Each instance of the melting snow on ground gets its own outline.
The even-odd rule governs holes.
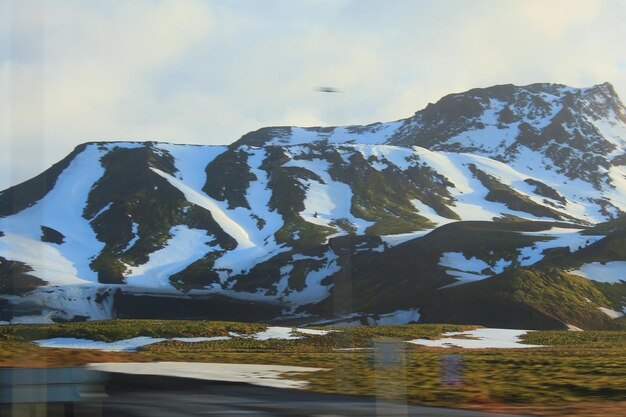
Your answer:
[[[107,342],[73,338],[56,338],[33,341],[41,347],[54,348],[90,349],[115,352],[131,352],[135,351],[139,348],[148,345],[161,342],[168,339],[162,338],[142,337],[144,336],[113,342]]]
[[[382,241],[388,246],[392,247],[406,242],[414,239],[422,237],[429,233],[435,229],[427,229],[429,230],[424,230],[413,232],[401,234],[391,235],[386,235],[380,236]]]
[[[604,263],[596,262],[584,264],[577,270],[572,271],[569,273],[576,275],[595,281],[607,283],[615,283],[626,282],[626,262],[622,261],[615,261]]]
[[[153,375],[188,378],[216,381],[237,382],[269,387],[282,388],[304,388],[308,383],[307,381],[286,379],[284,374],[304,373],[325,370],[324,368],[317,368],[293,366],[271,365],[239,364],[206,363],[170,362],[156,362],[152,363],[110,363],[90,364],[88,368],[98,371],[142,375]]]
[[[419,339],[408,341],[408,343],[432,347],[450,348],[454,347],[465,348],[526,348],[543,347],[539,345],[524,344],[520,342],[520,337],[529,332],[529,330],[499,329],[493,328],[482,328],[474,330],[461,332],[452,332],[444,333],[442,338],[437,340]]]
[[[104,170],[99,161],[103,154],[95,145],[90,145],[77,155],[68,166],[58,177],[53,189],[34,205],[25,209],[14,215],[0,219],[0,229],[5,235],[0,238],[0,256],[10,260],[24,262],[33,268],[31,274],[48,282],[52,285],[62,285],[97,281],[97,274],[89,267],[92,257],[99,253],[105,245],[96,239],[96,235],[87,220],[82,217],[91,187],[103,175]],[[65,236],[64,242],[60,245],[41,241],[42,225],[52,228]]]
[[[439,265],[447,268],[446,273],[451,276],[455,277],[458,281],[445,287],[455,286],[481,280],[490,277],[480,272],[491,267],[481,259],[477,259],[476,257],[466,258],[464,254],[459,252],[446,252],[441,255]]]
[[[332,331],[330,330],[329,330],[309,329],[305,328],[296,328],[298,329],[294,329],[299,333],[310,335],[325,335]]]
[[[92,273],[84,275],[80,274],[73,262],[65,256],[60,245],[52,244],[15,233],[5,232],[4,236],[0,237],[0,256],[10,260],[22,262],[30,266],[33,270],[30,274],[44,280],[52,285],[82,284],[91,282],[92,277]],[[88,277],[91,279],[85,279],[82,277]]]
[[[107,342],[73,338],[56,338],[33,341],[41,347],[56,348],[89,349],[117,352],[132,352],[141,347],[170,340],[179,342],[192,343],[229,340],[234,337],[244,338],[248,337],[258,340],[267,340],[271,339],[288,340],[302,339],[306,337],[292,334],[296,332],[307,335],[327,335],[332,330],[320,330],[312,329],[270,326],[265,330],[249,336],[232,333],[228,336],[202,337],[184,338],[186,337],[162,338],[158,338],[143,336],[112,342]]]
[[[411,202],[417,210],[419,214],[427,218],[437,226],[439,226],[450,223],[454,222],[456,220],[443,217],[437,214],[434,209],[417,199],[413,199]]]
[[[521,232],[522,234],[532,236],[544,236],[550,239],[544,241],[536,242],[534,246],[543,246],[543,249],[553,247],[568,247],[571,253],[596,242],[605,236],[593,235],[585,235],[580,232],[584,229],[553,227],[548,230],[535,232]]]
[[[273,339],[290,340],[299,339],[303,337],[293,335],[292,333],[293,329],[286,327],[269,327],[264,331],[256,334],[254,337],[257,340],[266,340]]]
[[[520,248],[517,261],[520,266],[530,266],[542,259],[544,250],[551,248],[565,247],[574,252],[599,240],[603,236],[585,235],[580,233],[581,229],[553,227],[548,230],[536,232],[519,232],[524,235],[534,236],[545,239],[537,241],[531,246]],[[447,252],[442,254],[439,265],[447,268],[446,273],[451,276],[455,277],[458,281],[445,287],[455,286],[481,280],[492,276],[492,274],[486,274],[482,271],[489,270],[496,274],[502,273],[506,268],[512,264],[511,260],[499,259],[494,264],[489,264],[483,260],[475,257],[467,258],[462,252]],[[618,271],[626,272],[626,262],[615,262],[616,266],[614,270]]]
[[[220,227],[236,241],[239,248],[243,249],[256,246],[251,242],[247,233],[237,222],[230,218],[225,210],[221,207],[219,202],[185,184],[183,181],[175,177],[155,168],[150,168],[156,173],[168,181],[173,186],[183,193],[187,201],[204,208],[211,213],[213,217]]]
[[[130,285],[145,288],[172,288],[168,277],[182,270],[195,261],[202,258],[210,249],[206,244],[212,240],[212,236],[207,235],[206,230],[196,229],[191,229],[184,225],[174,226],[170,231],[171,237],[164,247],[150,254],[147,263],[137,266],[128,266],[128,272],[126,276],[126,282]]]
[[[197,343],[201,342],[229,340],[231,336],[201,337],[186,338],[184,337],[177,337],[169,339],[165,338],[158,338],[143,336],[132,338],[114,342],[92,341],[94,340],[71,338],[55,338],[35,341],[33,342],[42,347],[55,348],[88,349],[115,352],[134,352],[139,348],[145,346],[170,340],[188,343]]]
[[[331,163],[320,159],[307,160],[299,159],[292,159],[282,166],[287,167],[296,167],[303,168],[319,176],[322,182],[311,179],[300,179],[300,181],[307,189],[304,204],[304,209],[300,214],[303,219],[310,223],[333,228],[333,222],[339,219],[344,219],[350,222],[355,228],[357,234],[364,234],[366,229],[374,223],[354,216],[351,212],[353,194],[349,185],[332,179],[328,172]]]
[[[611,318],[614,319],[621,317],[626,313],[622,312],[621,312],[613,310],[608,308],[602,307],[598,307],[598,309]]]
[[[292,291],[282,299],[292,305],[290,306],[300,305],[318,302],[329,296],[331,286],[323,285],[322,282],[325,278],[339,271],[340,267],[337,262],[338,257],[331,249],[324,254],[325,263],[320,268],[308,271],[305,280],[305,288],[301,291]],[[282,278],[279,283],[279,287],[288,280],[288,276]]]
[[[188,343],[219,341],[228,340],[234,337],[249,338],[257,340],[290,340],[303,339],[307,337],[301,335],[322,336],[334,331],[332,330],[324,330],[271,326],[263,331],[248,336],[232,333],[228,336],[186,338],[180,337],[168,339],[142,336],[114,342],[106,342],[72,338],[57,338],[33,341],[41,347],[56,348],[89,349],[117,352],[133,352],[141,347],[170,340]],[[483,328],[469,331],[444,333],[441,339],[436,340],[420,339],[411,340],[406,342],[425,346],[448,348],[452,347],[471,348],[521,348],[542,347],[537,345],[522,344],[519,338],[529,331],[527,330],[496,329]],[[415,310],[402,310],[381,316],[377,324],[395,323],[394,319],[400,316],[414,321],[419,319],[419,312]],[[607,314],[611,313],[622,314],[611,310],[600,308]]]
[[[258,263],[262,262],[281,251],[274,239],[274,235],[283,225],[282,217],[275,211],[271,211],[268,206],[272,191],[267,188],[268,180],[267,173],[260,168],[266,155],[264,149],[248,149],[248,168],[257,179],[250,182],[246,195],[251,209],[243,207],[229,208],[227,202],[213,199],[202,190],[206,181],[205,167],[227,148],[223,147],[204,147],[164,144],[158,145],[173,156],[178,173],[176,177],[153,168],[155,172],[163,177],[182,192],[187,200],[211,212],[212,216],[223,230],[237,241],[238,246],[235,250],[227,252],[215,261],[214,269],[224,271],[224,282],[230,274],[239,274],[244,273]],[[259,219],[263,220],[263,225],[259,224]]]

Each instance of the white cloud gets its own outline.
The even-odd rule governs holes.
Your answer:
[[[241,0],[217,1],[189,0],[77,1],[14,0],[0,3],[0,134],[13,150],[0,156],[0,189],[33,175],[67,154],[73,146],[88,140],[133,139],[215,144],[231,142],[246,132],[266,125],[287,124],[310,125],[322,124],[367,123],[403,118],[446,94],[501,83],[559,82],[581,87],[611,80],[619,92],[626,93],[626,52],[622,45],[626,35],[626,2],[618,0],[527,0],[514,2],[495,0],[449,1],[289,0]],[[339,87],[344,92],[331,95],[313,91],[320,84]]]
[[[603,7],[602,2],[586,0],[526,0],[519,3],[519,8],[521,20],[525,21],[531,26],[547,37],[557,37],[562,36],[579,26],[594,20]]]
[[[190,0],[145,1],[135,0],[131,2],[104,2],[64,1],[60,7],[58,2],[36,1],[15,1],[10,4],[12,21],[3,23],[0,33],[10,33],[12,49],[1,68],[0,91],[11,91],[9,104],[0,119],[0,132],[7,132],[13,154],[5,153],[0,160],[4,169],[3,178],[12,178],[2,188],[36,173],[67,154],[73,146],[88,140],[111,138],[131,138],[155,123],[149,116],[160,103],[158,97],[160,78],[174,67],[177,61],[204,43],[209,43],[213,19],[205,2]]]

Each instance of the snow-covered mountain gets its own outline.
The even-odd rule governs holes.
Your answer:
[[[568,324],[580,327],[616,327],[626,302],[626,249],[620,250],[622,223],[619,219],[626,211],[626,110],[609,83],[584,89],[548,84],[498,86],[449,95],[404,120],[363,126],[320,128],[274,127],[251,132],[230,146],[198,146],[148,142],[87,143],[76,148],[70,155],[39,176],[0,193],[0,295],[0,320],[21,321],[96,319],[118,316],[203,317],[248,320],[361,321],[378,322],[422,321],[468,321],[509,326],[559,327]],[[520,281],[534,283],[529,294],[548,282],[552,287],[541,292],[577,298],[571,310],[554,307],[563,303],[557,295],[544,301],[518,299],[515,285],[491,297],[495,287]],[[612,247],[609,255],[593,248]]]

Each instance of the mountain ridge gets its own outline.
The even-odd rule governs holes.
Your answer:
[[[199,304],[195,314],[216,317],[204,304],[213,301],[233,314],[243,301],[264,312],[280,310],[275,320],[337,321],[417,318],[446,321],[446,314],[430,300],[464,300],[465,308],[476,309],[468,296],[474,287],[509,288],[500,296],[506,326],[514,326],[518,310],[527,318],[516,323],[540,328],[570,325],[586,328],[609,328],[617,324],[600,307],[617,315],[626,307],[625,279],[604,279],[602,261],[614,272],[622,269],[619,238],[592,225],[620,218],[626,211],[626,168],[619,157],[626,154],[626,110],[611,85],[607,83],[582,90],[555,84],[504,85],[449,95],[404,120],[358,127],[318,128],[266,128],[247,134],[229,146],[180,145],[160,142],[92,142],[78,146],[70,155],[40,175],[0,193],[0,289],[6,288],[0,319],[20,322],[108,318],[134,311],[127,303],[182,297]],[[502,279],[517,283],[521,275],[536,284],[522,290],[532,293],[547,279],[544,294],[586,291],[593,305],[587,307],[584,295],[571,295],[572,311],[558,307],[559,297],[545,297],[545,305],[533,304],[529,297],[518,297],[518,284],[501,287]],[[454,313],[451,308],[448,320],[466,317],[487,323],[485,314]],[[615,248],[609,257],[596,257],[594,244]]]

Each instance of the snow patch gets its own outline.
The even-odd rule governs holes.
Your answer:
[[[580,276],[594,281],[614,284],[621,283],[626,283],[626,262],[622,261],[615,261],[604,263],[596,262],[584,264],[578,269],[570,272],[572,274]]]
[[[39,241],[23,235],[9,232],[5,232],[4,236],[0,237],[0,256],[10,260],[22,262],[30,266],[33,270],[29,274],[42,279],[52,285],[82,284],[91,282],[91,279],[84,279],[88,277],[95,281],[95,277],[90,274],[84,275],[80,274],[74,262],[64,256],[61,246]],[[78,275],[86,277],[82,278]]]
[[[143,336],[112,342],[95,341],[86,339],[70,338],[55,338],[33,341],[41,347],[54,348],[89,349],[106,351],[127,352],[132,352],[141,347],[170,340],[187,343],[193,343],[230,340],[233,338],[251,338],[257,340],[268,340],[272,339],[285,340],[293,340],[306,338],[306,336],[300,336],[292,334],[296,332],[307,335],[318,336],[322,336],[334,331],[302,328],[296,328],[275,326],[271,326],[264,330],[250,336],[230,332],[228,336],[202,337],[186,337],[158,338]],[[32,321],[37,323],[41,321]]]
[[[169,339],[165,338],[158,338],[143,336],[112,342],[97,341],[85,339],[71,338],[55,338],[42,340],[38,340],[33,342],[42,347],[51,348],[84,349],[89,349],[113,352],[133,352],[142,347],[170,340],[188,343],[195,343],[211,341],[218,341],[229,340],[231,336],[201,337],[187,338],[181,337],[177,337]]]
[[[95,233],[86,219],[82,217],[91,187],[104,175],[104,169],[99,161],[104,153],[95,145],[89,145],[73,159],[65,170],[60,173],[52,190],[32,206],[14,215],[0,219],[0,230],[6,234],[0,238],[0,257],[29,264],[34,270],[31,274],[48,282],[53,285],[78,284],[88,282],[97,282],[97,274],[89,266],[91,261],[104,247],[104,243],[98,241]],[[66,237],[62,245],[41,241],[41,225],[55,229]]]
[[[482,274],[482,271],[486,269],[494,270],[484,261],[475,257],[467,259],[464,254],[459,252],[446,252],[441,255],[439,265],[445,267],[447,274],[457,279],[457,281],[453,283],[440,288],[447,288],[460,285],[485,279],[491,276],[491,275]],[[499,264],[500,268],[494,268],[496,269],[504,269]],[[493,271],[496,273],[503,272],[501,271]]]
[[[41,340],[37,340],[33,342],[42,347],[51,348],[91,349],[114,352],[135,352],[138,348],[167,340],[168,339],[163,338],[144,337],[144,336],[114,342],[104,342],[85,339],[69,338],[56,338]]]
[[[530,348],[543,347],[539,345],[524,344],[520,342],[520,337],[531,331],[527,330],[499,329],[493,328],[482,328],[474,330],[461,332],[452,332],[444,333],[442,338],[437,340],[417,339],[408,341],[408,343],[432,347],[450,348],[454,347],[463,348],[478,349],[495,348],[499,349],[518,348]]]
[[[131,249],[136,243],[139,239],[138,230],[139,226],[137,222],[132,221],[131,226],[131,232],[133,236],[131,240],[129,242],[126,247],[122,252],[125,252]]]
[[[294,291],[283,297],[283,300],[287,302],[291,305],[290,309],[294,310],[296,305],[310,304],[321,301],[330,295],[331,285],[326,286],[321,283],[325,278],[339,271],[340,267],[337,262],[339,257],[331,250],[328,250],[323,257],[325,263],[319,268],[308,272],[305,281],[305,288],[301,291]],[[281,286],[283,280],[288,280],[288,277],[282,277],[279,286]],[[295,255],[292,259],[296,260]],[[293,311],[288,312],[293,313]]]
[[[326,335],[335,331],[331,330],[322,330],[316,329],[300,328],[296,328],[295,331],[299,333],[310,335]]]
[[[457,221],[457,220],[445,218],[437,214],[433,208],[423,203],[419,199],[414,199],[410,201],[415,207],[418,210],[419,214],[425,217],[432,222],[437,226],[439,226]]]
[[[621,312],[613,310],[608,308],[602,307],[598,307],[598,309],[611,318],[614,319],[621,317],[626,313],[622,312]]]
[[[307,160],[301,159],[292,159],[282,166],[287,167],[297,167],[305,169],[319,176],[323,182],[309,179],[299,179],[307,190],[304,202],[305,209],[299,214],[307,222],[323,226],[337,228],[332,224],[339,219],[345,219],[355,227],[357,234],[364,234],[366,229],[375,223],[354,216],[351,212],[353,192],[347,184],[333,180],[329,174],[330,163],[320,159]],[[348,233],[341,230],[340,234]]]
[[[467,259],[463,253],[457,252],[446,252],[441,255],[439,265],[442,266],[468,272],[479,273],[484,270],[490,268],[490,265],[483,261],[474,257]]]
[[[382,241],[388,246],[391,247],[401,244],[414,239],[420,238],[431,232],[431,231],[435,229],[426,229],[428,230],[423,230],[401,234],[391,235],[384,235],[380,236]]]
[[[264,331],[258,333],[253,337],[257,340],[267,340],[272,339],[289,340],[300,339],[304,337],[300,336],[296,336],[292,334],[293,328],[286,327],[270,326]]]
[[[465,284],[482,280],[490,277],[493,275],[486,275],[477,273],[467,272],[455,270],[446,270],[447,274],[457,279],[453,283],[437,288],[442,289],[454,287]]]
[[[150,169],[168,181],[173,186],[182,192],[185,196],[186,200],[203,208],[209,211],[215,220],[224,231],[237,241],[238,248],[242,249],[254,247],[255,246],[246,232],[239,224],[229,217],[226,213],[220,206],[217,201],[202,193],[195,190],[177,178],[158,169],[151,167]]]
[[[251,209],[243,207],[229,208],[227,202],[213,199],[202,190],[207,179],[205,169],[216,157],[228,148],[224,147],[160,144],[160,146],[175,158],[175,165],[178,171],[176,183],[189,201],[210,211],[222,229],[236,240],[238,244],[237,248],[224,254],[214,262],[214,268],[220,275],[220,279],[224,282],[232,275],[242,274],[257,264],[286,249],[278,246],[275,241],[274,235],[284,223],[279,213],[269,210],[269,201],[272,193],[268,188],[268,176],[261,166],[267,155],[264,149],[246,148],[249,170],[258,179],[251,181],[245,196]],[[171,178],[166,178],[172,184]]]
[[[206,234],[206,230],[191,229],[184,225],[174,226],[170,231],[171,237],[164,247],[150,254],[148,262],[138,266],[129,266],[125,280],[130,285],[145,288],[172,288],[169,280],[170,276],[184,269],[189,265],[203,257],[211,249],[207,244],[214,238]]]

